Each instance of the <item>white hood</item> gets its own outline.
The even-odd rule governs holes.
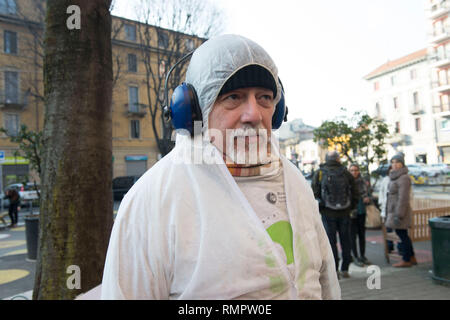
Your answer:
[[[192,57],[186,75],[186,82],[194,86],[198,96],[203,118],[203,129],[208,128],[208,117],[214,103],[222,87],[225,83],[235,72],[248,65],[256,64],[266,68],[272,74],[277,85],[277,95],[275,98],[275,105],[280,99],[281,86],[278,80],[278,70],[274,62],[265,50],[258,44],[244,37],[237,35],[221,35],[207,41],[197,48]]]
[[[158,162],[139,179],[122,200],[111,235],[102,282],[102,299],[186,299],[190,300],[245,299],[341,299],[340,289],[336,274],[333,254],[311,188],[297,168],[282,156],[287,207],[293,231],[294,276],[290,273],[285,261],[248,201],[227,169],[219,153],[207,154],[209,164],[188,164],[179,161],[192,147],[190,137],[180,137],[174,150]]]

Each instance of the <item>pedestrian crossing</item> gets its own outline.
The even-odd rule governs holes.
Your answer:
[[[26,232],[25,222],[21,221],[13,228],[9,228],[10,220],[8,216],[5,216],[4,221],[0,221],[0,259],[10,259],[17,255],[17,259],[23,259],[19,256],[22,255],[26,261],[27,253],[27,248],[26,241],[22,235]],[[30,271],[28,270],[22,269],[21,264],[19,264],[3,269],[0,266],[0,286],[5,285],[9,286],[9,284],[20,280],[30,276]],[[32,290],[6,298],[2,298],[1,300],[31,300],[32,294]],[[115,218],[117,214],[117,210],[113,210],[113,217]]]
[[[29,275],[30,273],[29,271],[21,269],[8,269],[6,270],[0,270],[0,285],[6,284],[10,282],[12,282],[25,277]]]

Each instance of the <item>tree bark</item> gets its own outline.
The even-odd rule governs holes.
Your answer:
[[[43,156],[39,246],[33,299],[72,299],[101,283],[103,268],[111,229],[113,221],[112,181],[112,130],[111,111],[112,89],[111,20],[109,9],[112,0],[47,0],[44,71],[45,116],[43,137],[45,148]],[[71,15],[65,12],[70,5],[77,5],[81,10],[81,29],[68,30],[66,22]],[[77,274],[81,282],[81,288],[74,288]],[[70,266],[79,266],[80,273],[71,270]]]

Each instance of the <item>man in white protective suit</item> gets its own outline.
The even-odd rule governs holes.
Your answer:
[[[311,188],[297,168],[281,154],[271,126],[280,127],[285,114],[284,95],[276,66],[265,50],[253,41],[237,35],[222,35],[206,41],[193,53],[186,75],[185,83],[174,91],[169,111],[177,133],[175,148],[159,161],[140,178],[122,200],[111,235],[104,271],[101,292],[101,299],[340,299],[341,295],[332,252]],[[191,117],[200,120],[184,127],[177,124],[177,118],[187,110],[189,122]],[[179,90],[184,96],[180,99],[176,98]]]

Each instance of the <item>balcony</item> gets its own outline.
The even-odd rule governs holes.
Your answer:
[[[433,62],[431,63],[431,67],[434,68],[442,68],[446,67],[450,65],[450,52],[446,52],[445,54],[437,54],[430,57]]]
[[[412,145],[412,139],[410,135],[394,132],[394,133],[389,136],[391,137],[386,138],[385,141],[388,144],[390,144],[394,146],[408,146]]]
[[[147,114],[147,110],[148,106],[144,104],[136,103],[131,104],[131,105],[127,103],[125,106],[126,109],[125,114],[128,117],[143,117]]]
[[[0,92],[0,109],[5,109],[10,110],[21,111],[27,106],[28,102],[28,98],[29,94],[28,93],[16,95],[17,96],[11,95],[6,96],[3,92]]]
[[[448,104],[437,105],[433,106],[433,117],[436,118],[450,118],[450,103],[446,103]]]
[[[441,2],[432,5],[430,9],[430,14],[429,12],[428,18],[432,20],[439,18],[449,13],[449,5],[447,1],[439,1]]]
[[[442,29],[441,32],[433,32],[430,36],[430,42],[434,44],[437,44],[442,42],[448,39],[450,39],[450,28],[444,28],[446,29]]]
[[[424,108],[424,106],[419,104],[412,104],[409,109],[409,112],[414,115],[417,115],[425,113]]]
[[[439,81],[436,81],[432,82],[432,89],[434,92],[438,92],[442,93],[449,92],[450,90],[450,84],[446,83],[440,83]]]

